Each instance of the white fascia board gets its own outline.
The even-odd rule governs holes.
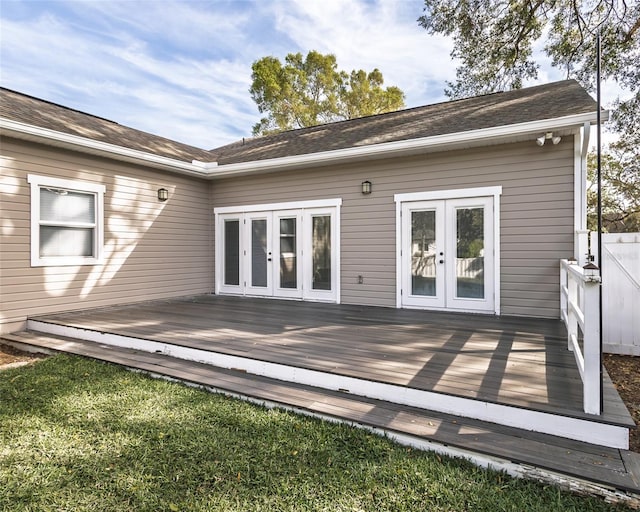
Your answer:
[[[477,145],[497,139],[507,139],[528,134],[579,127],[586,123],[596,123],[596,112],[587,113],[529,122],[446,134],[435,136],[361,146],[323,152],[230,164],[204,164],[202,168],[207,170],[207,176],[213,179],[257,172],[265,172],[316,165],[325,165],[360,158],[391,157],[435,148],[444,150],[471,143]],[[602,119],[609,118],[606,110]]]
[[[189,163],[111,144],[14,121],[0,117],[0,131],[22,138],[43,141],[56,145],[127,161],[151,165],[168,171],[211,179],[305,167],[328,165],[358,159],[386,158],[432,150],[445,150],[467,145],[481,145],[492,142],[530,135],[545,131],[565,129],[596,122],[596,112],[587,113],[522,123],[412,139],[347,148],[322,152],[230,164],[194,161]],[[602,120],[608,119],[608,111],[603,111]]]
[[[201,162],[186,162],[178,160],[95,140],[15,121],[0,117],[0,133],[9,136],[30,140],[36,140],[57,146],[75,149],[80,151],[130,162],[148,165],[165,170],[202,177],[208,173],[203,170]]]

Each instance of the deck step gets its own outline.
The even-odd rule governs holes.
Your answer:
[[[209,390],[336,421],[352,423],[387,435],[407,444],[448,454],[462,456],[499,469],[506,469],[504,464],[519,465],[522,475],[545,479],[543,474],[552,475],[546,481],[563,481],[564,476],[603,485],[610,489],[631,493],[640,493],[640,456],[630,452],[530,431],[382,401],[295,383],[291,383],[160,354],[113,346],[61,336],[26,331],[2,336],[3,341],[19,348],[32,348],[70,353],[117,364],[133,369],[203,387]]]
[[[40,319],[28,319],[28,328],[33,331],[85,340],[112,346],[168,355],[178,358],[207,364],[222,368],[243,370],[251,374],[288,382],[336,391],[345,391],[351,394],[406,406],[414,407],[498,424],[615,448],[628,448],[628,429],[634,425],[627,412],[628,423],[617,421],[604,421],[601,417],[589,415],[538,409],[423,389],[354,376],[350,369],[317,367],[300,358],[288,359],[280,355],[271,359],[257,359],[244,354],[223,352],[198,345],[192,346],[188,337],[171,342],[161,341],[66,324],[62,322]]]

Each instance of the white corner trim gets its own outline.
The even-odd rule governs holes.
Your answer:
[[[574,191],[573,195],[574,203],[573,211],[574,221],[574,250],[573,257],[580,262],[584,262],[587,255],[587,246],[582,244],[581,233],[585,233],[587,228],[587,156],[589,148],[590,132],[590,123],[585,123],[582,127],[574,133],[574,164],[573,185]]]

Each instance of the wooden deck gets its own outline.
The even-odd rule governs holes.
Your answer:
[[[314,370],[327,381],[344,376],[370,385],[389,384],[395,389],[422,390],[453,400],[464,399],[463,405],[476,404],[507,406],[511,412],[542,411],[552,419],[573,418],[630,427],[634,424],[609,380],[605,385],[606,414],[598,419],[582,413],[582,387],[572,354],[566,348],[565,331],[560,321],[426,312],[367,307],[214,296],[195,297],[72,312],[31,319],[39,326],[72,330],[74,337],[28,332],[4,336],[5,342],[83,355],[200,386],[215,391],[338,421],[345,421],[381,432],[409,445],[469,458],[478,464],[596,494],[640,504],[640,456],[625,450],[489,421],[354,394],[342,388],[324,389],[325,383],[315,386],[250,373],[235,367],[222,368],[170,356],[175,347],[269,364],[276,363],[299,371]],[[100,342],[114,337],[168,348],[157,351]]]
[[[216,296],[199,296],[186,299],[151,302],[38,317],[38,321],[142,339],[286,365],[437,393],[581,418],[594,418],[582,412],[582,384],[572,353],[567,350],[564,326],[560,321],[552,320],[445,313],[383,308]],[[629,415],[612,385],[605,385],[605,412],[600,421],[623,425],[630,425]]]

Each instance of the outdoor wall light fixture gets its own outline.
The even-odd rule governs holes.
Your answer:
[[[363,181],[361,185],[362,189],[362,194],[364,194],[366,195],[371,193],[372,191],[372,184],[370,181],[366,180],[367,181]]]
[[[159,188],[157,192],[157,194],[158,200],[163,202],[167,200],[168,200],[169,194],[168,195],[168,190],[164,188]]]
[[[543,146],[547,140],[551,140],[554,145],[556,145],[561,141],[561,137],[559,136],[555,136],[554,137],[553,132],[546,132],[545,134],[541,136],[536,139],[536,142],[538,146]]]

